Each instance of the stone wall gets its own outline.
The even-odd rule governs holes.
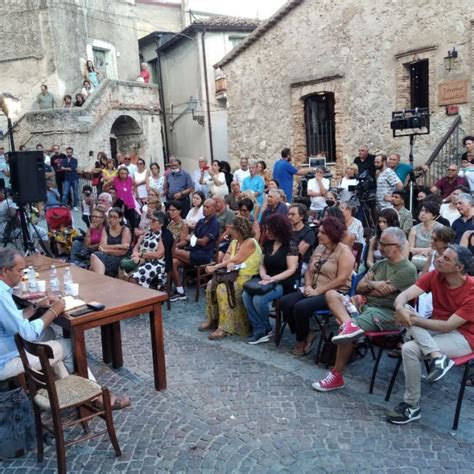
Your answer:
[[[111,45],[113,52],[112,58],[117,75],[111,79],[128,80],[135,80],[139,72],[139,61],[137,37],[135,26],[134,2],[122,0],[70,0],[66,2],[59,0],[3,0],[0,18],[0,30],[4,39],[0,51],[0,82],[3,91],[11,92],[21,99],[23,113],[35,109],[35,99],[40,90],[40,84],[47,84],[50,91],[55,97],[58,106],[62,105],[62,98],[65,93],[72,94],[81,88],[84,72],[84,66],[91,53],[94,42]]]
[[[410,62],[429,59],[429,98],[431,114],[431,135],[418,137],[414,151],[415,161],[420,163],[425,161],[454,119],[447,116],[445,106],[438,106],[438,85],[447,80],[467,79],[472,92],[470,79],[474,54],[472,38],[473,32],[474,4],[469,0],[452,0],[423,7],[410,0],[385,2],[338,0],[305,0],[230,62],[223,66],[228,85],[229,154],[235,166],[241,156],[273,161],[285,145],[293,148],[296,161],[304,161],[307,155],[304,122],[304,96],[319,92],[335,92],[336,136],[337,173],[356,155],[359,144],[367,144],[372,151],[397,151],[407,160],[409,145],[409,138],[393,138],[390,128],[391,112],[409,106],[409,82],[407,78]],[[471,132],[473,101],[459,105],[464,131]],[[455,69],[447,73],[442,59],[455,44],[459,54]]]
[[[163,159],[158,91],[157,87],[134,82],[123,82],[106,80],[102,83],[84,107],[75,109],[60,109],[30,112],[21,119],[15,129],[15,141],[17,145],[25,144],[28,149],[33,149],[37,143],[42,143],[46,151],[51,149],[54,144],[59,144],[63,151],[66,146],[73,146],[76,155],[80,160],[80,168],[86,170],[91,168],[98,150],[111,155],[110,139],[113,132],[118,131],[117,120],[123,121],[125,116],[129,124],[120,126],[119,150],[123,152],[135,152],[149,163],[153,161],[163,164]],[[94,158],[89,157],[89,151],[93,151]]]

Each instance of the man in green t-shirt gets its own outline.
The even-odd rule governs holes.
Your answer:
[[[318,391],[329,391],[344,387],[342,373],[352,353],[352,342],[367,331],[380,331],[397,329],[398,325],[395,321],[394,300],[403,291],[416,282],[417,272],[415,266],[403,256],[402,249],[406,243],[406,237],[404,232],[401,228],[390,227],[383,232],[379,240],[379,245],[385,258],[375,264],[359,283],[356,290],[358,294],[364,296],[366,302],[362,305],[360,314],[356,319],[352,319],[344,303],[344,297],[333,289],[326,294],[326,300],[329,308],[341,325],[340,333],[331,340],[338,345],[335,368],[321,381],[313,383],[312,387]]]

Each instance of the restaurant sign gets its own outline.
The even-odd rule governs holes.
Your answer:
[[[465,103],[468,102],[468,88],[469,80],[453,80],[439,84],[438,95],[438,105],[442,106]]]

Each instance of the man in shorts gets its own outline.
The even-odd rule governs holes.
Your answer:
[[[395,321],[394,302],[396,297],[403,291],[415,283],[417,275],[416,267],[402,255],[402,249],[406,243],[406,236],[401,228],[389,227],[382,234],[379,240],[381,250],[385,258],[375,264],[359,283],[356,290],[358,294],[356,298],[359,302],[360,314],[356,319],[352,319],[346,308],[343,295],[334,290],[326,293],[327,304],[333,314],[341,325],[339,334],[331,340],[338,345],[335,365],[332,371],[323,379],[311,385],[316,391],[329,391],[345,387],[342,374],[352,353],[353,347],[353,342],[367,331],[381,331],[398,329],[398,325]]]

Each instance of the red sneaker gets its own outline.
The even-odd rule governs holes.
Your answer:
[[[344,387],[344,382],[343,378],[341,374],[335,371],[331,371],[325,378],[320,381],[312,383],[312,388],[317,391],[325,392],[334,390],[339,389]]]
[[[353,340],[365,332],[358,326],[351,321],[353,320],[348,320],[350,321],[345,322],[341,327],[338,335],[332,338],[332,342],[337,345],[338,344],[345,344],[353,342]]]

